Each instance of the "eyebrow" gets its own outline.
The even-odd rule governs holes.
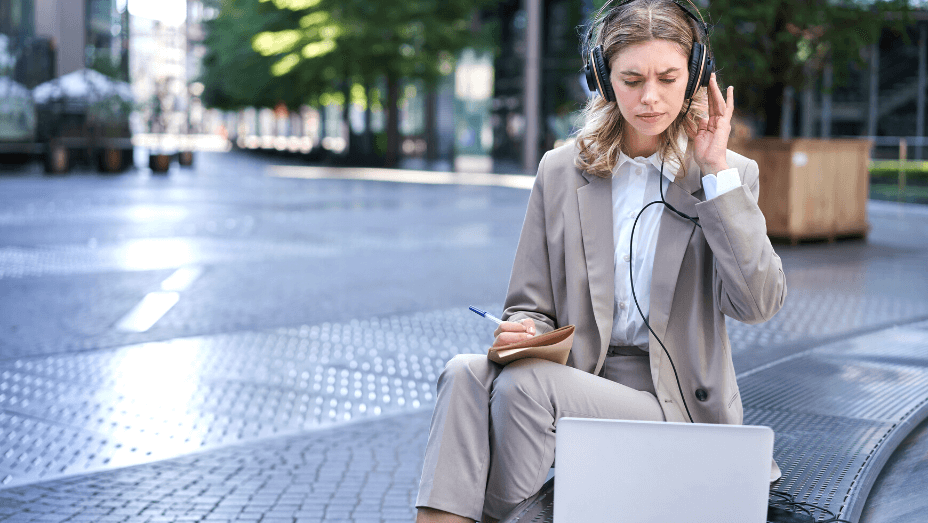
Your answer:
[[[640,72],[634,71],[628,70],[630,71],[622,71],[619,73],[623,75],[634,76],[643,76]],[[673,67],[662,72],[656,73],[660,76],[679,71],[679,68]]]

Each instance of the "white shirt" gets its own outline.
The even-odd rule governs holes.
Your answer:
[[[658,183],[661,167],[661,156],[656,153],[647,158],[631,158],[621,152],[619,160],[613,172],[612,185],[613,219],[613,233],[615,245],[615,302],[612,333],[609,345],[636,346],[647,352],[649,341],[649,332],[635,304],[629,274],[629,263],[634,271],[634,289],[641,312],[646,318],[649,313],[651,276],[660,220],[665,207],[661,203],[648,207],[641,215],[635,228],[633,252],[629,251],[632,227],[639,212],[647,203],[660,200]],[[741,185],[737,169],[731,168],[714,175],[710,174],[703,177],[702,181],[706,199],[712,199]],[[669,185],[674,179],[680,165],[674,158],[668,158],[664,163],[662,184],[665,196]],[[681,134],[677,144],[682,152],[686,150],[687,138],[685,134]]]

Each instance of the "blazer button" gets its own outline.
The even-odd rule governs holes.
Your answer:
[[[703,389],[700,388],[695,391],[695,395],[698,400],[701,401],[706,401],[708,397],[708,393]]]

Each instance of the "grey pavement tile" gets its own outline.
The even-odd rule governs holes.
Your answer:
[[[340,487],[307,476],[302,484],[291,481],[293,471],[303,467],[305,461],[314,462],[319,456],[338,455],[351,460],[371,460],[375,452],[394,452],[400,447],[416,457],[410,467],[401,467],[397,460],[392,478],[395,486],[401,482],[405,487],[390,491],[398,498],[363,504],[371,513],[392,514],[411,514],[410,495],[416,490],[430,412],[418,412],[413,414],[389,417],[373,421],[364,421],[302,435],[272,439],[257,443],[223,448],[204,453],[117,470],[3,490],[6,508],[18,509],[27,506],[40,507],[43,499],[51,498],[63,489],[82,497],[76,501],[82,503],[110,493],[110,485],[127,476],[135,478],[133,489],[146,492],[157,491],[163,492],[154,503],[141,510],[137,518],[177,518],[181,516],[202,518],[211,515],[219,519],[256,520],[280,516],[279,511],[286,510],[289,519],[351,519],[360,506],[363,481]],[[222,463],[252,463],[256,461],[276,464],[270,469],[262,469],[260,474],[246,476],[215,474],[208,465]],[[82,514],[111,514],[126,508],[121,500],[107,499],[106,503],[122,508],[90,506],[82,510]],[[212,496],[209,503],[203,503],[196,494],[201,489],[220,489],[224,487],[235,493],[228,496]],[[185,483],[199,486],[184,493],[171,488],[177,478],[185,478]],[[320,455],[306,454],[312,448]],[[320,490],[327,491],[324,495],[312,493]],[[269,485],[278,485],[276,493]]]
[[[0,427],[15,438],[12,444],[0,444],[12,461],[0,460],[0,470],[12,485],[52,477],[141,463],[219,446],[340,423],[352,419],[425,408],[434,400],[434,382],[445,360],[460,352],[481,352],[491,341],[487,323],[463,308],[332,324],[171,340],[109,350],[17,360],[0,367]],[[364,481],[367,469],[349,463],[349,453],[332,453],[325,461],[307,460],[301,473],[321,473],[319,488]],[[32,470],[16,465],[27,459],[39,459],[46,467]],[[232,428],[243,424],[260,429],[242,433]],[[167,383],[173,383],[168,394],[160,388]],[[68,437],[62,447],[62,430]]]

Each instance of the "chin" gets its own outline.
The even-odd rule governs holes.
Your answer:
[[[638,133],[644,136],[658,136],[665,131],[669,127],[672,122],[665,123],[658,123],[643,125],[633,126]]]

